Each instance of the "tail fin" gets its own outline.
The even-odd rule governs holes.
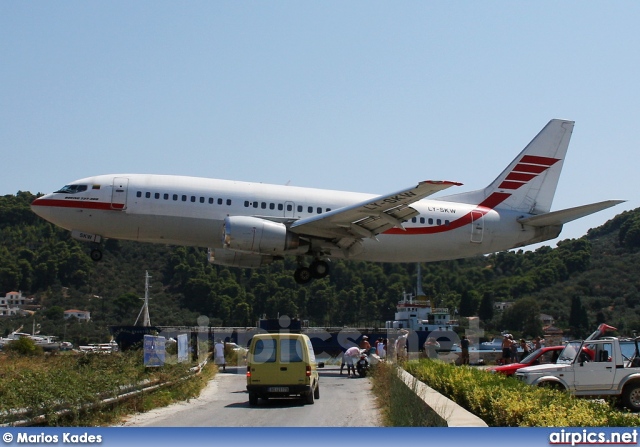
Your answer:
[[[573,121],[555,119],[550,121],[524,149],[493,182],[484,189],[440,198],[440,200],[453,201],[472,204],[479,204],[491,207],[498,204],[503,207],[529,214],[544,214],[550,211],[555,192],[574,125]]]

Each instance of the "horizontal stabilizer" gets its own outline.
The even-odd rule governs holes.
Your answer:
[[[570,208],[563,210],[551,212],[545,214],[519,219],[518,220],[519,224],[529,225],[537,227],[543,227],[548,226],[561,225],[586,216],[603,210],[624,202],[626,200],[609,200],[601,202]]]

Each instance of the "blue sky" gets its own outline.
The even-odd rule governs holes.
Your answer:
[[[623,211],[638,208],[638,156],[636,146],[640,113],[640,63],[639,2],[513,1],[471,2],[367,2],[113,1],[108,2],[50,1],[0,2],[0,152],[2,163],[0,194],[13,194],[20,190],[48,193],[73,180],[97,174],[137,172],[187,175],[378,193],[393,192],[426,179],[463,182],[454,193],[480,188],[491,182],[552,117],[577,121],[553,206],[554,210],[610,199],[628,199],[627,203],[566,225],[559,239],[578,237]]]

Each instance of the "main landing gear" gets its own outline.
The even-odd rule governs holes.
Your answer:
[[[294,278],[297,284],[305,284],[309,282],[313,279],[320,279],[326,277],[329,273],[329,266],[327,262],[322,260],[316,260],[311,263],[309,267],[301,266],[296,269],[294,273]]]
[[[96,262],[100,261],[102,259],[103,255],[99,244],[94,244],[94,246],[90,253],[90,256],[93,261]]]

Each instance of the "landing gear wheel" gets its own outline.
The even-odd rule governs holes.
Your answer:
[[[307,267],[300,267],[295,270],[294,274],[294,278],[297,284],[305,284],[309,282],[312,278],[312,271]]]
[[[93,261],[97,262],[101,260],[103,255],[100,249],[94,249],[90,252],[90,256]]]
[[[321,260],[317,260],[311,263],[310,268],[312,277],[316,279],[320,279],[326,277],[329,273],[329,266],[327,262]]]

